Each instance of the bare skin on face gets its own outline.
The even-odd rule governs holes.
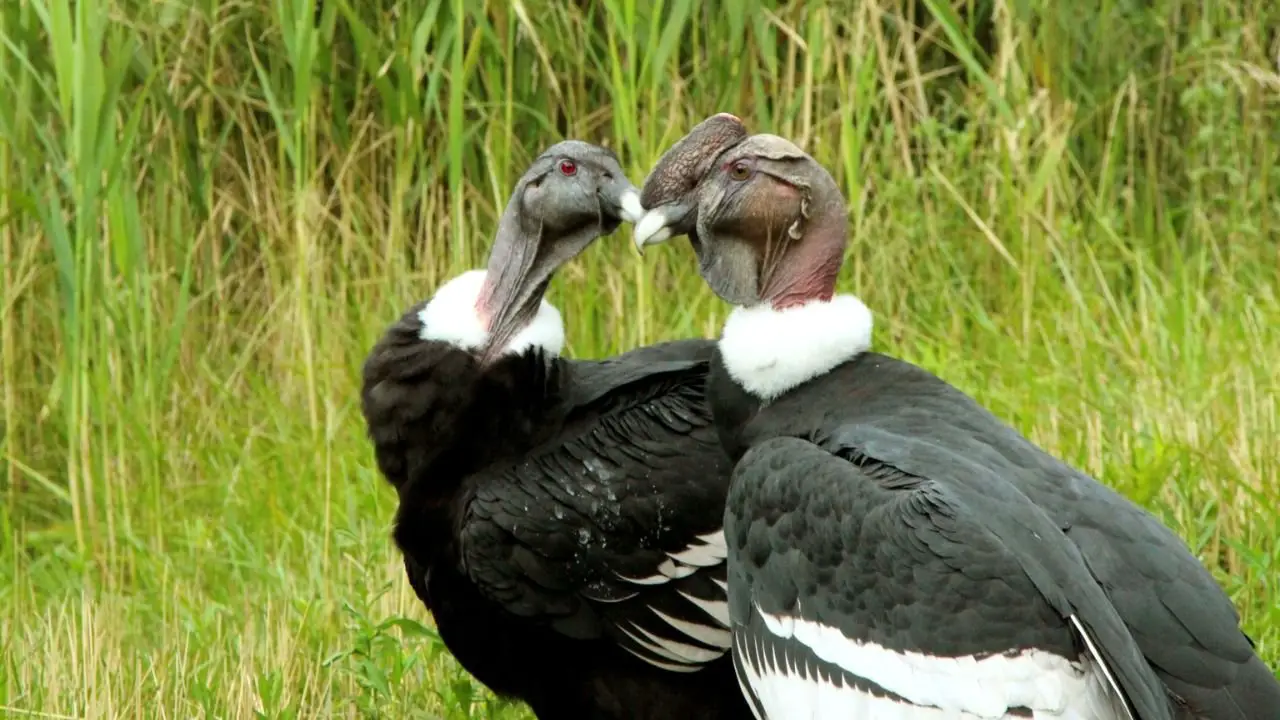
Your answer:
[[[701,122],[684,137],[665,152],[658,162],[641,192],[641,203],[646,209],[679,200],[682,196],[693,190],[698,180],[710,170],[710,165],[723,150],[746,138],[747,132],[744,124],[736,116],[726,113],[718,113]],[[661,178],[655,183],[659,168],[662,172]]]
[[[485,280],[474,310],[490,332],[483,354],[486,363],[501,353],[505,346],[534,316],[555,270],[584,250],[593,240],[613,232],[624,218],[635,220],[639,209],[638,193],[624,173],[615,155],[609,150],[583,142],[570,140],[554,145],[537,158],[517,184],[500,221]]]
[[[843,196],[829,172],[789,140],[770,134],[748,135],[738,119],[722,114],[704,121],[668,151],[650,174],[640,195],[647,214],[636,224],[636,245],[654,244],[687,233],[698,257],[702,276],[722,300],[747,307],[765,302],[778,309],[832,298],[847,239],[847,214]]]

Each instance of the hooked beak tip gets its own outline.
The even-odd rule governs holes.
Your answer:
[[[634,240],[637,250],[642,254],[646,245],[657,244],[665,241],[671,237],[671,231],[668,225],[668,219],[660,207],[644,213],[635,224],[634,235]]]
[[[620,208],[623,219],[632,223],[638,223],[645,217],[645,210],[641,203],[639,193],[633,189],[628,189],[621,194],[620,201]]]

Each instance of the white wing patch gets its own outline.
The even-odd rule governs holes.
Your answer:
[[[711,544],[691,545],[681,552],[668,555],[671,560],[691,566],[700,567],[711,567],[724,562],[726,555],[722,537],[719,545]]]
[[[726,629],[730,627],[728,604],[727,600],[709,600],[695,597],[684,592],[680,591],[681,596],[696,605],[713,618],[722,626]],[[729,647],[728,642],[724,642],[724,647]]]
[[[935,708],[920,707],[877,696],[846,684],[830,682],[811,673],[812,677],[801,677],[794,663],[787,658],[779,658],[767,651],[761,649],[759,665],[745,660],[739,663],[739,683],[749,695],[753,712],[759,720],[786,720],[790,718],[804,718],[808,720],[848,720],[852,718],[873,718],[880,720],[979,720],[980,716],[967,713],[948,712]]]
[[[1118,682],[1105,662],[1097,648],[1093,640],[1076,615],[1070,615],[1069,620],[1085,644],[1093,663],[1099,670],[1108,684],[1112,696],[1117,699],[1117,703],[1123,711],[1125,720],[1134,720],[1133,714],[1127,703],[1123,701],[1124,695]]]
[[[674,618],[654,608],[649,609],[674,628],[695,639],[712,647],[726,650],[731,646],[732,638],[731,632],[727,628],[727,622],[724,628],[716,628],[701,624]],[[682,596],[701,607],[704,601],[700,601],[682,592]],[[725,609],[727,614],[727,603],[722,603]],[[717,653],[717,657],[723,653]],[[714,617],[715,615],[708,611]]]
[[[633,622],[631,625],[633,629],[641,634],[649,641],[645,646],[665,658],[678,662],[697,664],[705,663],[716,659],[724,654],[723,650],[710,650],[665,638],[659,637]],[[638,642],[642,642],[639,638],[629,632],[629,636]]]
[[[637,657],[657,667],[674,672],[690,672],[698,670],[706,663],[722,657],[732,646],[732,636],[729,630],[728,604],[725,595],[714,598],[702,598],[676,586],[674,592],[707,615],[711,623],[673,616],[650,606],[650,612],[680,636],[697,641],[698,646],[652,632],[634,621],[618,627],[636,646],[622,646]],[[722,530],[694,537],[695,541],[679,552],[671,553],[660,563],[655,574],[643,577],[617,576],[628,582],[642,586],[658,586],[690,576],[701,569],[723,565],[727,554]],[[722,593],[727,592],[727,584],[718,578],[711,578]]]
[[[869,643],[852,642],[837,629],[802,619],[760,613],[767,632],[798,652],[804,646],[818,658],[902,698],[885,697],[861,690],[848,683],[825,679],[816,667],[799,667],[807,662],[799,652],[773,653],[757,639],[735,633],[735,661],[741,663],[740,678],[759,701],[763,717],[775,720],[793,717],[821,719],[854,717],[980,720],[1009,717],[1010,708],[1029,708],[1033,718],[1067,720],[1121,720],[1129,716],[1092,656],[1075,661],[1035,649],[990,656],[942,657],[892,650]],[[755,652],[748,653],[744,643],[756,643]]]
[[[656,658],[670,658],[670,653],[662,649],[659,645],[645,640],[634,633],[626,627],[619,626],[620,630],[630,639],[648,652],[642,652],[625,644],[621,645],[625,650],[646,663],[667,671],[686,673],[695,672],[701,669],[701,664],[691,663],[665,662]]]
[[[733,656],[733,663],[736,677],[741,691],[756,720],[768,720],[765,716],[754,688],[764,688],[769,682],[762,677],[761,668],[751,661],[746,648],[747,643],[755,644],[756,640],[740,633],[734,635]]]
[[[621,647],[644,662],[667,671],[688,673],[699,671],[705,664],[723,656],[727,649],[711,650],[655,635],[634,622],[629,622],[630,627],[619,625],[618,629],[639,647],[635,648],[623,643]]]
[[[677,553],[667,553],[668,557],[658,566],[656,574],[643,577],[632,577],[619,574],[619,577],[629,582],[642,585],[656,585],[665,583],[671,580],[686,577],[701,567],[710,567],[724,563],[727,553],[722,529],[711,533],[695,536],[695,542]]]

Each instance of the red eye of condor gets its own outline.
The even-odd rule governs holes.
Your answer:
[[[559,171],[566,176],[571,176],[575,175],[578,169],[576,163],[568,160],[562,160],[559,164]]]

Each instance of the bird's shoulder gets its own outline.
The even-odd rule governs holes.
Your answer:
[[[565,390],[569,382],[568,361],[537,347],[502,356],[487,365],[481,363],[477,353],[452,343],[429,338],[423,321],[427,300],[410,307],[382,333],[367,356],[362,366],[361,411],[383,475],[400,490],[417,476],[438,471],[455,478],[482,466],[478,462],[513,456],[540,441],[548,430],[557,427],[569,405]]]

